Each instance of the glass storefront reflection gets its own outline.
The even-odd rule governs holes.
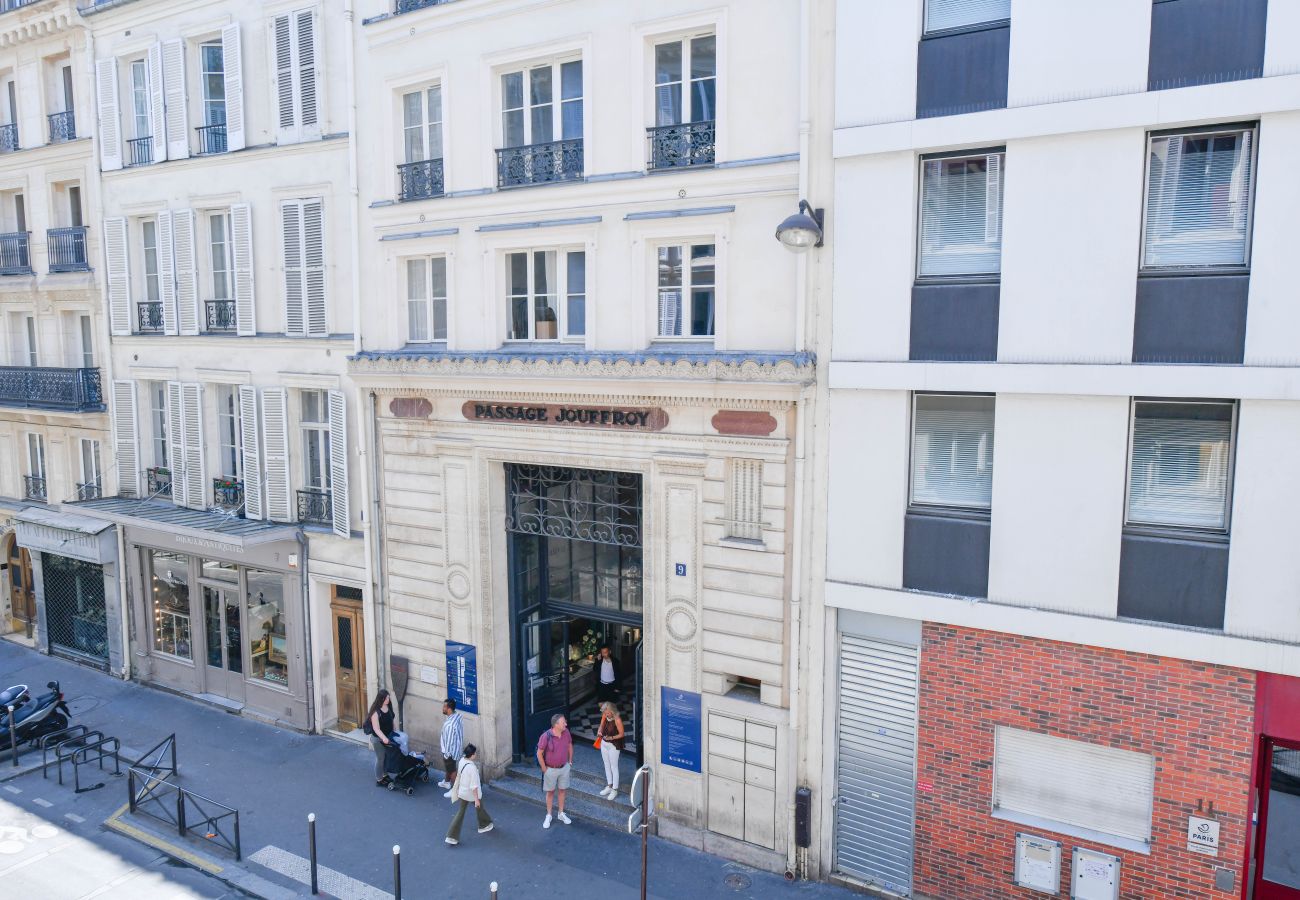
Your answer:
[[[156,550],[150,553],[152,600],[154,624],[154,650],[186,659],[192,659],[189,586],[189,556]]]
[[[250,677],[285,687],[289,687],[288,647],[284,605],[283,577],[275,573],[248,568],[246,572],[246,595],[247,639],[249,643]]]

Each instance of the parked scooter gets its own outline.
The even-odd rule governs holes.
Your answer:
[[[26,684],[14,685],[0,693],[0,751],[9,748],[11,743],[9,707],[14,707],[13,718],[18,743],[30,742],[34,743],[44,736],[67,728],[70,712],[57,681],[51,681],[46,685],[51,691],[33,700]]]

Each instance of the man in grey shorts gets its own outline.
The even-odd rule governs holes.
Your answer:
[[[571,824],[571,820],[564,812],[566,791],[570,784],[570,776],[573,753],[572,735],[567,728],[567,723],[563,714],[554,714],[551,720],[551,727],[540,736],[537,747],[537,756],[543,775],[543,788],[546,800],[546,814],[543,824],[543,829],[550,828],[552,821],[552,804],[554,795],[558,790],[558,819],[565,824]]]

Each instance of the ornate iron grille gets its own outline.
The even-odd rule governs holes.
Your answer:
[[[100,482],[97,480],[92,483],[77,483],[77,500],[88,500],[97,499],[102,496],[102,487]]]
[[[153,160],[151,135],[127,140],[127,166],[137,166],[151,164]]]
[[[149,496],[161,496],[170,497],[172,492],[172,480],[170,470],[164,467],[154,467],[146,470],[147,491]]]
[[[628,547],[642,547],[641,518],[641,478],[639,474],[534,465],[508,465],[507,530],[527,534],[535,534]]]
[[[452,0],[397,0],[396,5],[396,13],[401,14],[432,6],[441,5]]]
[[[103,408],[99,368],[66,368],[7,366],[0,368],[0,405],[75,411],[95,411]]]
[[[444,191],[444,175],[442,158],[402,164],[398,166],[399,182],[399,199],[403,201],[443,196]]]
[[[43,554],[44,596],[49,640],[53,649],[62,649],[103,662],[108,660],[107,631],[103,569],[101,565],[47,553]]]
[[[235,300],[210,300],[205,302],[205,330],[209,332],[230,332],[236,330]]]
[[[12,152],[19,149],[17,126],[16,123],[0,126],[0,152]]]
[[[332,524],[332,502],[330,493],[316,490],[297,490],[297,509],[299,522],[311,524],[321,524],[328,525]]]
[[[72,226],[47,229],[47,247],[49,259],[49,269],[50,273],[81,271],[88,270],[86,246],[87,226]]]
[[[225,123],[197,127],[199,142],[199,154],[218,154],[227,152],[227,127]]]
[[[583,177],[584,165],[583,140],[579,138],[519,147],[497,149],[498,163],[499,187],[523,186],[579,180]]]
[[[76,139],[75,115],[72,110],[48,115],[50,143],[60,143]]]
[[[137,329],[139,333],[162,333],[164,329],[163,305],[161,301],[150,301],[137,303]]]
[[[17,232],[0,235],[0,275],[24,275],[32,273],[30,262],[30,232]]]
[[[47,482],[45,478],[36,476],[23,475],[24,487],[24,495],[25,499],[43,502],[47,501]]]
[[[716,121],[684,123],[647,129],[649,144],[649,168],[655,170],[707,165],[712,165],[715,161]]]
[[[238,513],[243,518],[244,490],[242,480],[231,478],[213,478],[213,493],[215,505],[224,510]]]

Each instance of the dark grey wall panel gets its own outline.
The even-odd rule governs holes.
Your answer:
[[[1133,348],[1133,361],[1153,363],[1198,363],[1241,364],[1244,360],[1249,274],[1173,277],[1139,277],[1137,284]]]
[[[960,114],[1007,107],[1007,95],[1010,24],[923,38],[919,45],[916,118]]]
[[[1260,77],[1264,59],[1267,9],[1267,0],[1156,0],[1152,7],[1148,79],[1148,90],[1155,90]]]
[[[903,587],[911,589],[975,597],[987,597],[991,522],[987,519],[962,518],[924,513],[908,512],[905,518]]]
[[[1229,555],[1229,543],[1187,540],[1124,533],[1122,540],[1118,608],[1118,614],[1124,617],[1214,629],[1223,628]]]
[[[909,359],[914,360],[964,361],[995,361],[997,357],[1000,283],[970,284],[948,284],[918,283],[912,289]]]

